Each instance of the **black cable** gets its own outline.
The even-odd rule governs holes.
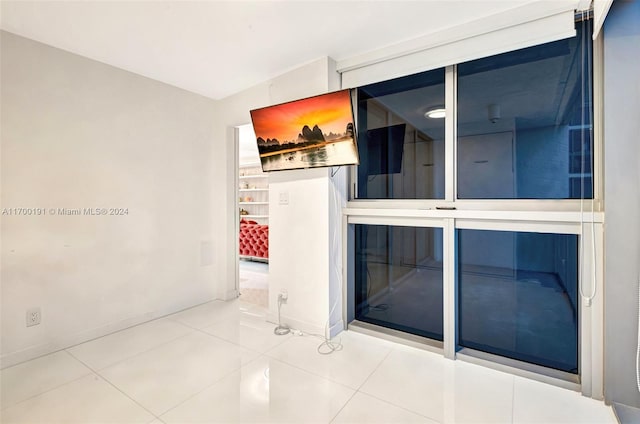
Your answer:
[[[364,262],[366,263],[367,281],[367,304],[369,301],[370,293],[371,289],[371,285],[372,279],[368,264],[368,263]],[[385,311],[389,309],[390,305],[386,303],[380,303],[382,304],[373,305],[369,305],[369,309],[375,311]]]

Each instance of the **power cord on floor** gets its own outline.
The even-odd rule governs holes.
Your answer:
[[[339,351],[343,349],[343,344],[342,346],[340,339],[336,342],[332,341],[328,339],[324,339],[326,340],[317,347],[317,352],[320,354],[324,355],[328,355],[336,351]]]
[[[279,335],[293,334],[297,336],[310,336],[319,338],[324,341],[318,346],[317,351],[319,354],[326,355],[333,353],[333,352],[342,350],[341,338],[336,341],[331,340],[328,334],[328,330],[329,320],[325,326],[325,335],[304,332],[301,330],[293,328],[287,325],[283,325],[281,322],[281,305],[286,302],[288,296],[284,293],[280,293],[278,296],[278,325],[274,330],[274,334]]]
[[[320,334],[314,333],[308,333],[301,330],[295,328],[287,327],[294,336],[305,337],[311,337],[318,338],[324,341],[317,347],[317,351],[319,354],[326,355],[333,353],[333,352],[342,350],[343,346],[339,337],[337,340],[332,340]]]
[[[342,350],[343,346],[340,339],[336,342],[332,341],[330,337],[330,328],[329,330],[330,319],[333,314],[338,303],[337,299],[336,299],[327,319],[325,326],[325,333],[323,337],[324,341],[317,347],[317,351],[319,354],[326,355],[333,353],[333,352]]]
[[[370,271],[368,262],[365,262],[367,277],[367,302],[369,302],[372,283],[372,279]],[[386,303],[383,303],[374,305],[369,304],[369,310],[379,312],[383,312],[389,309],[390,305]]]

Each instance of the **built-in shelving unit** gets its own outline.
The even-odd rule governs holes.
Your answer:
[[[262,172],[261,167],[251,166],[243,167],[241,166],[239,170],[239,186],[238,190],[240,217],[254,220],[261,224],[268,224],[268,207],[269,203],[268,174]]]

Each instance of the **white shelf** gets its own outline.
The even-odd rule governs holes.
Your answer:
[[[269,181],[268,174],[262,172],[261,166],[245,167],[240,169],[240,173],[244,173],[248,175],[239,175],[238,201],[238,208],[249,214],[245,215],[239,215],[241,219],[245,218],[257,221],[262,224],[268,224],[269,186]],[[253,185],[253,189],[248,187]]]

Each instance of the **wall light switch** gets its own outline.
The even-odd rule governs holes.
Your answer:
[[[279,192],[279,204],[282,205],[288,205],[289,203],[289,192],[287,191],[283,191]]]

